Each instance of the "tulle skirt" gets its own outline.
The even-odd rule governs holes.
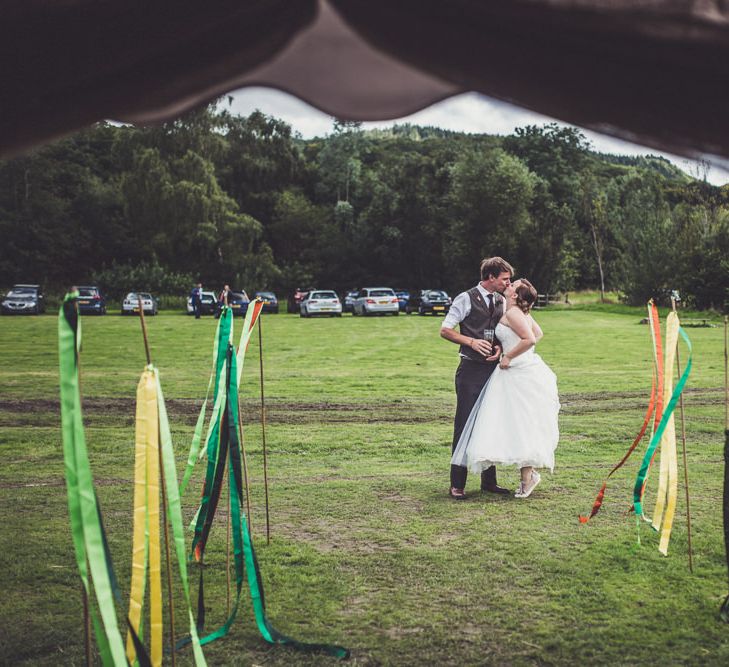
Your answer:
[[[554,468],[554,454],[559,440],[558,415],[560,407],[557,387],[556,376],[536,353],[530,351],[513,360],[508,370],[497,367],[482,391],[470,415],[452,458],[452,464],[466,467],[475,474],[493,465],[514,465],[518,467]]]

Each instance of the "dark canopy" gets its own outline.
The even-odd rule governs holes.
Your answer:
[[[370,0],[179,0],[170,3],[159,0],[6,0],[0,7],[0,154],[8,155],[105,118],[145,123],[165,120],[244,85],[268,85],[289,91],[323,110],[343,118],[364,120],[396,118],[463,91],[475,91],[585,127],[661,149],[689,155],[729,156],[729,126],[724,119],[729,93],[729,3],[725,0]]]

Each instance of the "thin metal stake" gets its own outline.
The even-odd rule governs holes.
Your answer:
[[[266,530],[267,544],[270,544],[270,530],[269,507],[268,481],[267,472],[267,458],[266,435],[265,427],[266,421],[264,387],[263,355],[262,344],[262,314],[260,314],[258,319],[259,349],[260,388],[261,402],[261,418],[262,436],[263,458],[266,520]]]
[[[147,333],[146,324],[143,311],[143,304],[141,295],[137,294],[139,305],[139,310],[140,320],[142,331],[145,349],[147,364],[150,365],[151,363],[151,357]]]

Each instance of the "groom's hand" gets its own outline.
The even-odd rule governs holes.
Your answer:
[[[494,345],[493,348],[491,355],[487,357],[487,361],[498,361],[500,357],[501,353],[501,347],[497,345]]]
[[[493,353],[492,346],[491,342],[485,340],[472,338],[470,343],[470,347],[477,352],[488,359]]]

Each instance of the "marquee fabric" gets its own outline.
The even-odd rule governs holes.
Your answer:
[[[265,85],[283,89],[340,118],[364,120],[397,118],[461,92],[474,91],[585,127],[661,149],[692,156],[729,158],[729,125],[723,120],[729,94],[729,5],[721,0],[443,0],[226,0],[164,2],[160,0],[9,0],[0,6],[0,155],[11,155],[103,119],[148,123],[166,120],[242,86]]]

